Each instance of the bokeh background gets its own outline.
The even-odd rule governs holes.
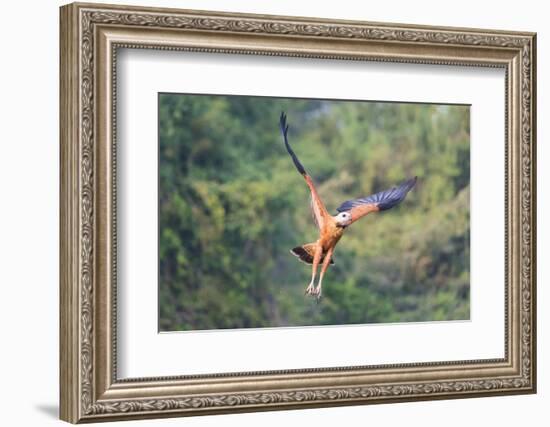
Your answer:
[[[176,94],[161,93],[159,99],[159,323],[161,331],[452,320],[470,319],[469,257],[470,233],[469,212],[470,194],[469,106],[443,105]],[[416,174],[419,182],[401,205],[384,212],[369,215],[349,228],[335,250],[334,261],[323,281],[323,298],[319,301],[303,295],[312,270],[289,253],[290,248],[317,239],[317,231],[310,213],[309,191],[285,150],[277,123],[282,110],[288,114],[290,143],[314,180],[330,213],[343,201],[389,188]]]

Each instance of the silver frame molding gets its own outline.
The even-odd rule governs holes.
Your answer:
[[[60,8],[60,136],[61,142],[60,265],[60,418],[71,423],[267,410],[529,393],[536,392],[536,178],[535,104],[536,35],[532,33],[347,21],[74,3]],[[234,54],[293,56],[329,59],[499,67],[506,70],[506,89],[502,91],[506,101],[506,172],[503,178],[506,187],[505,232],[505,357],[501,359],[394,365],[345,367],[155,378],[117,379],[116,356],[116,60],[118,48],[182,50]]]

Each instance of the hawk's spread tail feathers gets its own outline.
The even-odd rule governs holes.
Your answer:
[[[297,257],[303,262],[307,264],[313,264],[314,255],[315,247],[316,243],[308,243],[310,244],[305,244],[301,246],[297,246],[290,251],[293,255]],[[319,262],[322,263],[325,257],[325,253],[323,253]],[[330,263],[331,265],[334,264],[334,260],[335,259],[331,258]]]

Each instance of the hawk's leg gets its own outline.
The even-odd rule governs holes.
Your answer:
[[[308,295],[314,295],[315,289],[314,284],[317,271],[320,260],[323,252],[322,247],[320,244],[316,244],[314,251],[314,255],[312,267],[312,274],[311,281],[310,283],[306,289],[305,294]]]
[[[334,248],[330,248],[325,255],[317,287],[313,290],[313,294],[314,296],[315,294],[318,299],[321,297],[322,287],[322,282],[324,275],[330,264]]]

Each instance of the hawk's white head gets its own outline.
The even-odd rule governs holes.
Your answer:
[[[334,218],[335,219],[338,226],[342,227],[346,227],[351,224],[352,220],[352,218],[350,212],[346,211],[337,214]]]

